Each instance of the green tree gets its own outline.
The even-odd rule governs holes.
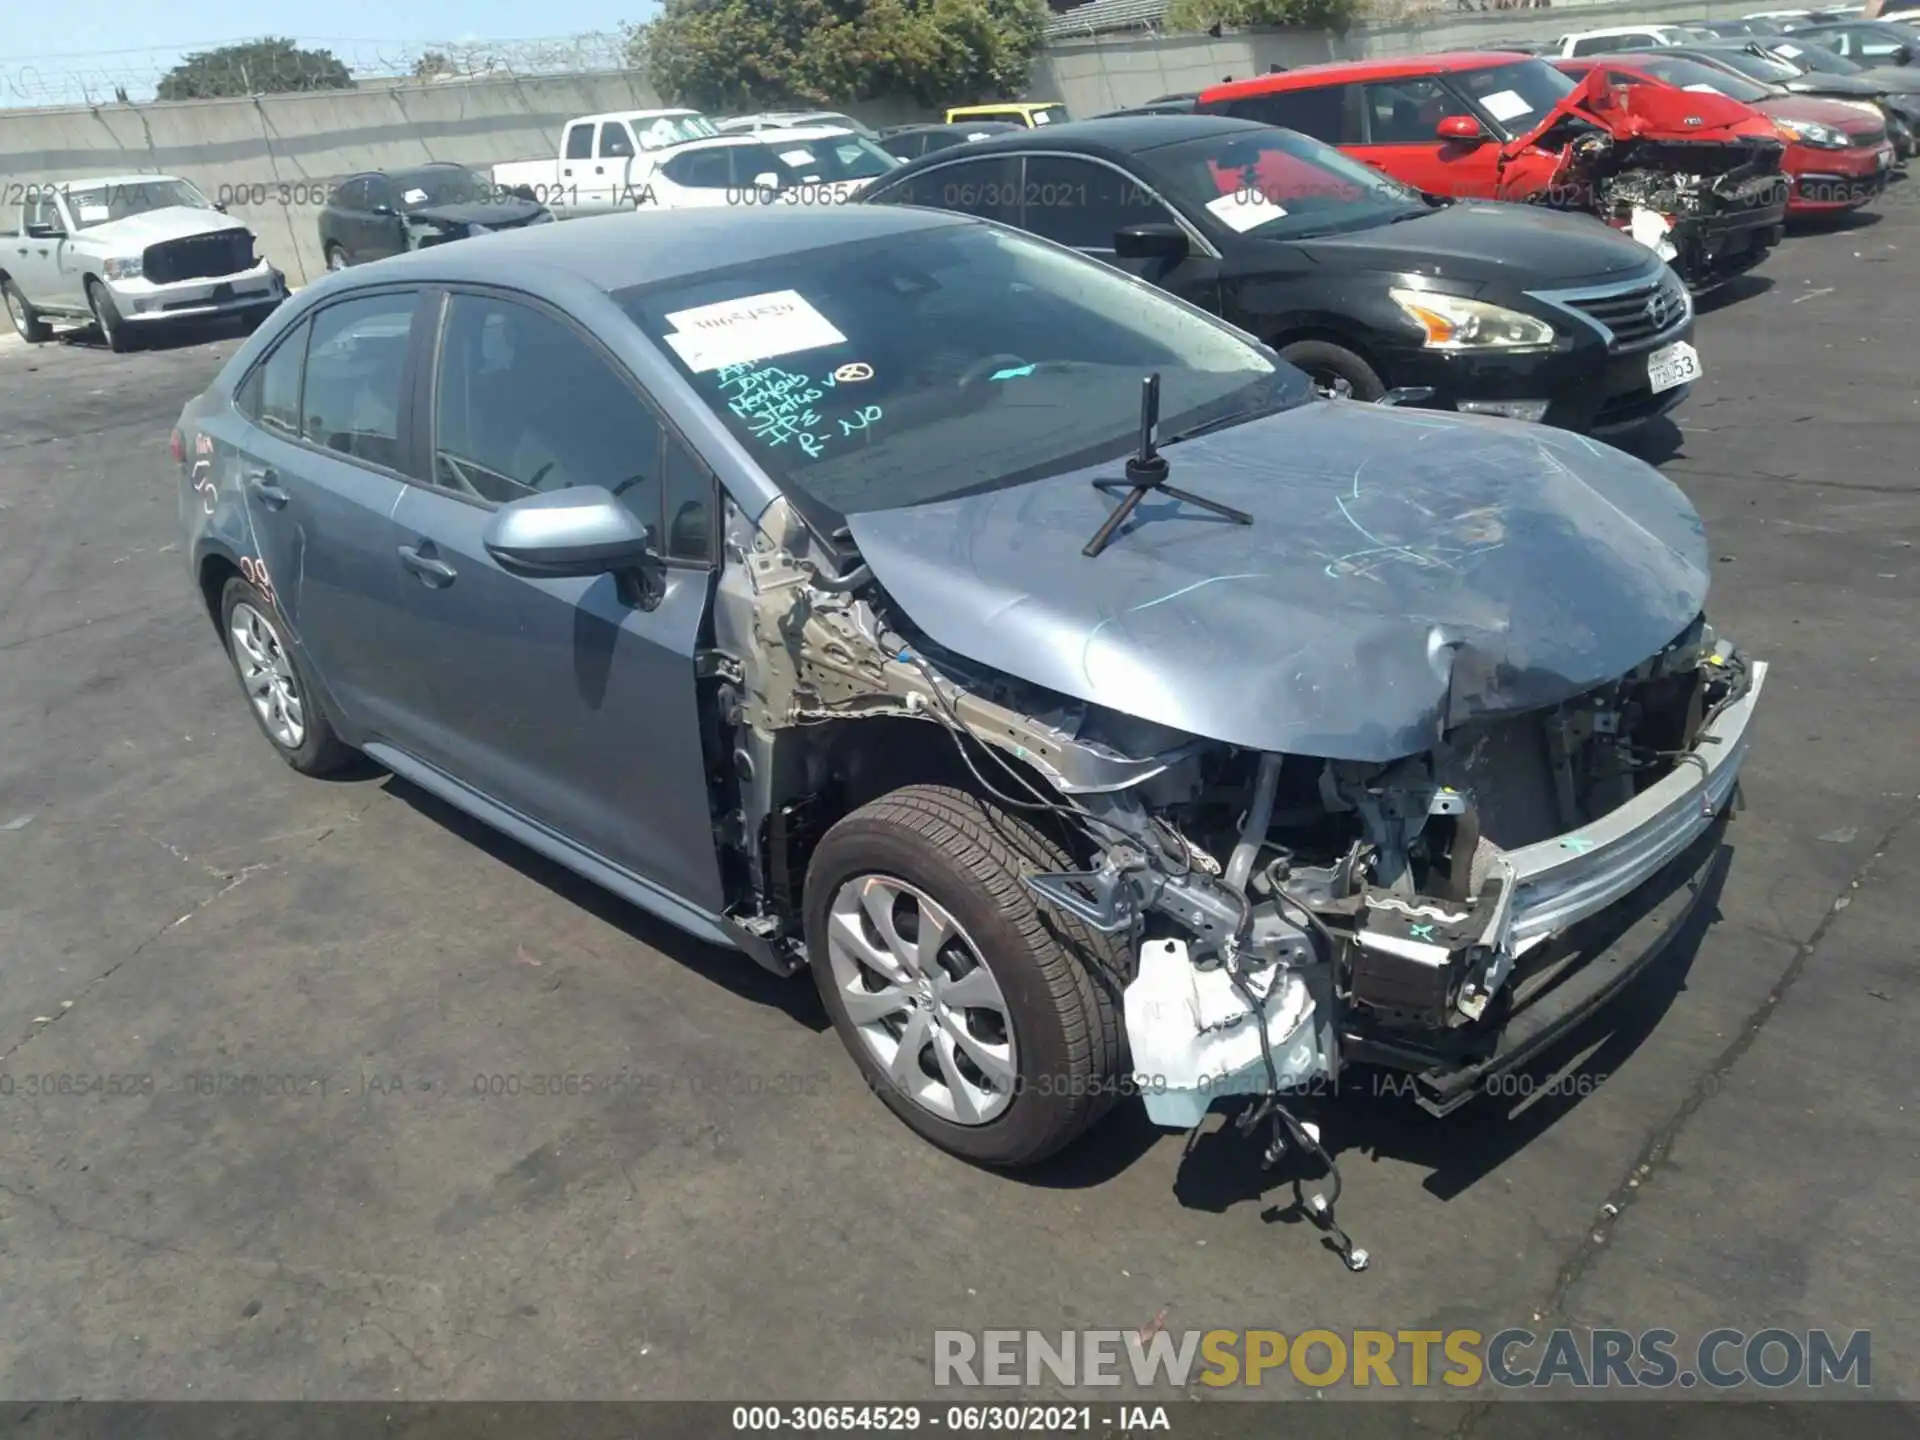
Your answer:
[[[1327,30],[1342,35],[1350,28],[1360,8],[1359,0],[1171,0],[1164,21],[1168,30],[1201,31],[1218,24],[1242,28],[1265,27],[1289,27]]]
[[[838,106],[873,99],[907,99],[923,105],[1012,97],[1024,87],[1049,14],[1043,0],[666,0],[661,15],[643,30],[629,30],[628,54],[632,63],[644,63],[653,84],[670,102],[715,110],[797,104]]]
[[[190,54],[160,80],[156,98],[164,101],[317,90],[352,88],[354,83],[345,64],[326,49],[301,49],[290,39],[269,37]]]

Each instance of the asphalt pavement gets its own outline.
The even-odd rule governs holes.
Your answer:
[[[1714,553],[1713,621],[1773,667],[1711,921],[1541,1076],[1539,1093],[1432,1121],[1393,1097],[1361,1098],[1322,1121],[1346,1181],[1339,1217],[1374,1262],[1349,1275],[1294,1206],[1293,1188],[1223,1132],[1184,1149],[1126,1105],[1066,1159],[1023,1179],[974,1170],[916,1141],[864,1088],[809,989],[682,938],[383,773],[317,783],[284,768],[255,730],[179,554],[179,481],[165,450],[177,410],[235,348],[232,339],[115,356],[78,338],[0,353],[0,1398],[891,1398],[929,1395],[935,1329],[1624,1327],[1871,1330],[1874,1394],[1919,1396],[1920,1267],[1910,1225],[1920,1160],[1914,944],[1903,904],[1920,891],[1919,538],[1920,210],[1895,192],[1884,213],[1791,239],[1755,276],[1702,308],[1703,379],[1675,419],[1641,446],[1699,505]],[[564,1076],[626,1079],[588,1095]],[[1450,1409],[1436,1429],[1480,1424]]]

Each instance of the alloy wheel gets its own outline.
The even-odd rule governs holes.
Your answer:
[[[228,626],[233,656],[244,689],[271,738],[288,750],[298,750],[305,740],[304,705],[295,673],[275,626],[252,605],[244,601],[234,606]]]
[[[10,319],[18,334],[24,336],[29,328],[29,322],[19,296],[9,287],[5,293],[6,304]]]
[[[918,1106],[953,1124],[980,1127],[998,1118],[1013,1101],[1018,1070],[1010,1007],[980,950],[950,913],[922,891],[894,877],[868,873],[849,880],[837,890],[829,910],[827,948],[835,988],[855,1030],[890,1081]]]

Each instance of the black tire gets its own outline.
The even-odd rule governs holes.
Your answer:
[[[229,578],[222,590],[220,635],[247,702],[247,708],[264,736],[286,763],[301,774],[318,777],[335,773],[356,762],[358,753],[338,739],[319,701],[299,651],[288,644],[277,609],[256,586],[238,575]],[[298,746],[290,746],[272,732],[251,699],[233,633],[235,611],[243,604],[250,607],[272,633],[273,642],[293,673],[302,712],[304,733]]]
[[[5,305],[14,329],[23,341],[30,344],[44,343],[52,338],[52,330],[20,291],[14,281],[9,277],[0,281],[0,296],[4,296]]]
[[[139,348],[139,340],[122,318],[104,284],[98,280],[90,280],[87,285],[89,307],[103,339],[113,353],[125,353]]]
[[[348,262],[343,247],[336,243],[330,242],[323,248],[323,256],[327,270],[331,272],[346,268]]]
[[[942,1149],[975,1163],[1006,1168],[1034,1164],[1063,1150],[1105,1114],[1125,1086],[1128,1065],[1121,1009],[1123,988],[1134,972],[1133,948],[1125,937],[1102,936],[1039,902],[1022,880],[1026,874],[1077,868],[1064,852],[1023,819],[955,788],[919,784],[894,791],[844,817],[822,838],[811,860],[805,884],[806,933],[814,978],[836,1028],[871,1088],[905,1124]],[[851,1020],[833,973],[826,939],[830,907],[842,886],[870,874],[905,882],[942,906],[965,931],[1000,988],[1011,1024],[1017,1077],[1006,1109],[984,1124],[957,1124],[921,1106],[892,1081]]]
[[[1387,387],[1379,376],[1363,358],[1348,349],[1325,341],[1303,340],[1283,346],[1279,352],[1282,358],[1304,371],[1323,389],[1343,381],[1350,391],[1348,398],[1363,402],[1375,402],[1386,393]]]

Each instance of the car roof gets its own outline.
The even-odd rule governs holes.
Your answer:
[[[686,141],[671,147],[674,154],[706,149],[727,148],[829,139],[843,139],[852,133],[840,128],[819,126],[768,126],[752,131],[733,131]]]
[[[964,150],[967,157],[1038,148],[1109,157],[1121,157],[1212,135],[1273,128],[1253,121],[1228,116],[1152,113],[1136,115],[1116,115],[1052,125],[1036,130],[1017,129],[1010,133],[968,143]],[[930,160],[959,158],[949,149],[924,158]]]
[[[1459,72],[1515,63],[1530,57],[1496,50],[1475,50],[1392,57],[1358,61],[1332,61],[1297,67],[1290,70],[1212,86],[1200,93],[1203,101],[1255,96],[1333,83]]]
[[[83,186],[87,187],[107,185],[133,189],[141,184],[174,181],[184,181],[184,177],[170,174],[150,173],[114,174],[99,176],[72,177],[54,186],[41,188],[61,189],[66,186]],[[35,190],[35,186],[25,186],[25,190],[30,193]]]
[[[763,262],[807,249],[982,222],[956,213],[900,206],[851,204],[843,206],[737,207],[638,210],[500,232],[483,243],[431,246],[342,272],[372,284],[386,281],[500,283],[540,270],[565,273],[609,294],[662,281],[692,277],[732,266]]]

